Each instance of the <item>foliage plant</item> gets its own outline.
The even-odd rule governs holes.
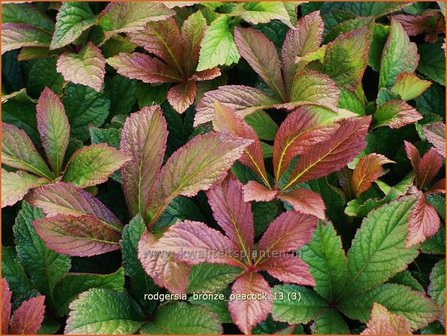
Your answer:
[[[364,335],[445,334],[445,4],[441,2],[66,2],[2,3],[2,334],[360,334]]]

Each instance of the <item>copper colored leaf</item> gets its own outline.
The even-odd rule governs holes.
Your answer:
[[[402,73],[398,75],[394,84],[391,89],[392,92],[399,95],[401,99],[406,101],[411,100],[419,96],[425,92],[431,85],[430,81],[419,79],[415,74],[406,72],[402,72]]]
[[[423,127],[425,135],[428,141],[432,144],[434,148],[441,156],[445,158],[446,154],[446,144],[445,135],[446,131],[445,128],[445,124],[439,122],[437,123],[426,125]]]
[[[116,149],[105,144],[93,144],[95,145],[86,146],[75,152],[67,164],[63,179],[66,182],[70,182],[79,187],[87,187],[105,182],[113,172],[117,170],[126,162],[130,160],[129,157]]]
[[[407,248],[418,244],[424,241],[428,238],[432,236],[439,230],[440,224],[440,219],[434,207],[427,203],[424,194],[420,193],[417,201],[416,205],[412,211],[409,221],[408,226],[408,235],[406,243]]]
[[[253,201],[262,202],[268,202],[274,200],[278,194],[278,190],[271,190],[255,181],[250,181],[244,185],[243,189],[244,197],[245,202]]]
[[[40,327],[44,319],[45,307],[44,301],[46,297],[41,295],[36,297],[31,298],[23,302],[15,311],[11,319],[10,334],[16,334],[29,335],[36,334]]]
[[[383,306],[377,303],[374,303],[373,306],[370,319],[367,324],[367,328],[360,335],[411,335],[412,331],[410,325],[406,319],[402,316],[395,314],[391,313]]]
[[[250,295],[255,299],[234,299],[229,302],[228,307],[233,321],[244,334],[251,334],[252,328],[260,322],[266,319],[272,308],[272,291],[266,280],[261,275],[251,272],[243,275],[236,280],[232,287],[232,293],[234,296],[239,295]]]
[[[399,100],[391,100],[378,107],[374,115],[374,119],[377,127],[382,126],[388,126],[391,128],[399,128],[404,126],[415,122],[422,119],[422,115],[413,107],[407,103],[403,101]]]
[[[294,77],[291,88],[290,97],[290,102],[312,102],[335,107],[338,105],[339,97],[339,91],[334,81],[326,75],[315,71],[306,70],[299,73]]]
[[[156,177],[160,170],[163,160],[168,135],[166,122],[159,106],[153,106],[149,107],[145,107],[140,111],[132,114],[127,118],[122,131],[120,149],[132,159],[122,167],[121,172],[123,183],[123,187],[129,209],[132,215],[139,213],[144,209]]]
[[[383,155],[374,153],[365,156],[360,159],[355,168],[353,172],[351,181],[352,189],[358,197],[362,193],[370,188],[373,182],[383,175],[383,165],[389,163],[394,163],[394,161],[390,160]]]
[[[51,41],[51,37],[50,33],[33,26],[29,24],[19,23],[4,23],[1,27],[2,31],[1,38],[2,54],[6,52],[24,47],[48,47]]]
[[[57,62],[57,71],[62,74],[65,80],[71,82],[88,86],[99,92],[101,89],[104,81],[105,71],[105,60],[100,49],[90,42],[77,53],[65,53],[60,56]]]
[[[311,215],[315,216],[320,219],[324,220],[326,218],[325,213],[326,208],[323,200],[320,194],[310,190],[301,188],[289,192],[280,194],[279,197],[282,200],[287,202],[292,205],[295,211],[302,213]]]
[[[177,71],[167,65],[159,60],[142,53],[136,53],[131,54],[121,53],[106,60],[108,64],[117,70],[118,74],[133,79],[137,79],[147,83],[173,83],[181,81],[181,79]]]
[[[407,156],[411,163],[415,174],[415,183],[420,189],[430,183],[437,174],[441,168],[443,163],[442,157],[440,156],[434,148],[430,148],[428,152],[421,158],[419,153],[416,147],[412,144],[410,142],[404,141],[405,145],[405,149]]]
[[[184,56],[184,67],[187,74],[192,74],[196,70],[198,62],[200,51],[200,45],[207,27],[207,22],[201,11],[198,11],[188,17],[184,22],[181,28],[181,35],[185,45]]]
[[[33,224],[40,238],[44,240],[48,248],[62,254],[82,257],[98,255],[114,251],[119,249],[119,241],[122,235],[112,227],[103,222],[93,215],[85,215],[77,216],[60,214],[56,216],[35,220]]]
[[[12,292],[10,291],[8,282],[3,278],[1,280],[1,334],[4,335],[8,334],[9,323],[10,319],[11,311],[11,302]]]
[[[36,108],[37,127],[40,134],[45,152],[51,167],[56,176],[59,176],[61,171],[70,136],[70,126],[63,106],[58,96],[48,88],[45,88],[39,98]]]
[[[37,187],[45,183],[47,180],[35,176],[27,173],[23,171],[11,172],[6,171],[2,167],[1,192],[1,203],[2,207],[10,206],[23,199],[23,197],[27,194],[29,190]]]
[[[196,83],[191,80],[179,83],[170,88],[167,94],[167,98],[172,107],[178,112],[181,113],[185,112],[189,106],[193,103],[196,95],[197,90]]]

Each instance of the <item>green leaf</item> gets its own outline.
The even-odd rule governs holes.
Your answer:
[[[13,229],[15,238],[17,253],[19,259],[39,291],[47,296],[52,300],[54,286],[69,270],[71,266],[70,257],[58,254],[46,247],[44,243],[37,234],[33,226],[32,222],[43,217],[43,214],[40,209],[33,207],[26,202],[22,202],[22,208],[19,212]]]
[[[280,2],[272,2],[264,1],[262,2],[248,2],[243,5],[241,11],[240,17],[244,20],[252,24],[267,23],[275,19],[281,21],[287,25],[292,27],[289,14],[286,9],[284,3]]]
[[[55,93],[59,95],[63,93],[64,80],[62,76],[56,70],[56,59],[52,58],[42,59],[36,60],[30,71],[28,76],[27,89],[29,93],[32,97],[38,97],[45,87],[49,88]]]
[[[335,309],[330,308],[315,319],[315,323],[311,327],[313,334],[333,334],[331,335],[340,334],[350,334],[349,328],[347,324],[342,317]]]
[[[314,233],[312,240],[301,249],[301,258],[309,265],[310,271],[316,283],[315,291],[329,301],[336,299],[347,280],[346,272],[347,270],[347,259],[343,249],[341,240],[331,223],[324,224],[320,222]]]
[[[445,230],[445,226],[442,226],[438,232],[432,237],[425,241],[421,246],[421,250],[423,253],[432,254],[439,254],[444,255],[446,250],[445,241],[445,236],[446,232]]]
[[[215,293],[223,290],[238,277],[244,272],[241,268],[226,265],[202,263],[192,267],[189,277],[189,281],[187,289],[187,293]]]
[[[233,323],[228,309],[229,294],[230,292],[229,288],[222,293],[217,294],[219,295],[222,294],[224,299],[220,300],[214,300],[214,293],[207,296],[201,295],[202,294],[191,295],[188,300],[191,303],[195,305],[199,305],[204,307],[208,310],[218,315],[222,323]]]
[[[84,2],[68,2],[62,4],[57,15],[55,30],[51,43],[50,49],[56,49],[61,48],[75,41],[86,30],[94,25],[96,21],[96,17],[93,13],[88,3]]]
[[[392,313],[404,316],[408,321],[413,329],[419,329],[425,326],[434,320],[439,312],[439,308],[423,294],[412,290],[408,287],[395,284],[385,284],[369,291],[362,295],[354,295],[338,304],[337,307],[351,319],[359,320],[364,323],[368,322],[373,303],[378,303],[384,306]]]
[[[56,314],[59,316],[63,316],[69,313],[69,305],[79,294],[92,288],[100,288],[118,291],[122,291],[124,286],[124,270],[121,266],[116,272],[109,274],[70,273],[69,273],[57,283],[54,289],[54,305],[56,309]]]
[[[143,316],[136,308],[134,301],[127,296],[126,294],[105,289],[94,288],[79,295],[77,299],[70,304],[70,311],[64,333],[67,334],[131,334],[137,331],[143,323]]]
[[[360,97],[355,93],[354,92],[342,89],[341,91],[340,89],[340,95],[338,105],[337,107],[351,111],[361,116],[365,115],[366,114],[365,105],[365,100]]]
[[[109,114],[110,100],[103,94],[99,93],[88,87],[81,85],[68,84],[66,88],[63,102],[71,127],[71,134],[72,136],[84,141],[89,138],[89,126],[92,125],[98,127],[102,126]]]
[[[275,201],[270,202],[252,202],[251,206],[252,206],[253,217],[255,228],[255,235],[257,236],[264,232],[268,225],[273,222],[279,211],[279,203]]]
[[[404,72],[397,77],[396,81],[391,89],[392,93],[399,95],[402,99],[406,101],[411,100],[419,96],[426,90],[430,87],[431,83],[430,81],[420,79],[416,75],[409,73]]]
[[[406,268],[408,264],[414,260],[418,254],[417,248],[414,247],[406,249],[405,244],[408,231],[408,220],[416,200],[414,196],[399,199],[370,212],[367,218],[364,219],[360,228],[357,232],[348,253],[348,278],[342,296],[354,296],[378,285],[382,283],[394,275]]]
[[[36,5],[27,3],[16,4],[12,3],[2,4],[2,23],[23,23],[32,25],[46,31],[51,32],[54,30],[54,23],[44,12],[39,9]]]
[[[139,107],[142,108],[149,105],[159,105],[163,104],[166,100],[167,92],[171,84],[150,85],[139,81],[138,80],[136,90],[136,94],[138,102]]]
[[[410,271],[406,270],[398,274],[389,280],[390,283],[401,284],[399,285],[404,285],[411,288],[416,291],[422,292],[426,292],[422,285],[418,282],[418,280],[414,278]]]
[[[445,306],[446,297],[445,295],[446,273],[445,264],[445,260],[440,260],[442,261],[437,262],[433,268],[430,274],[430,285],[428,289],[428,293],[439,306]]]
[[[200,71],[212,68],[219,65],[230,65],[234,63],[237,63],[240,57],[238,50],[235,44],[229,22],[230,18],[225,15],[221,15],[209,25],[206,31],[203,39],[201,43],[201,47],[199,61],[197,71]]]
[[[273,288],[274,300],[272,312],[272,316],[275,320],[290,323],[307,323],[312,320],[322,312],[329,307],[326,301],[313,291],[304,287],[293,285],[280,285]]]
[[[2,276],[7,280],[10,289],[14,298],[22,297],[28,294],[33,288],[31,283],[27,276],[23,267],[17,258],[16,250],[12,247],[2,246]]]
[[[421,58],[417,70],[432,80],[444,86],[446,85],[445,78],[445,52],[442,46],[442,42],[439,42],[435,44],[422,44],[418,46]]]
[[[119,75],[115,75],[110,80],[106,79],[105,84],[105,88],[104,90],[106,95],[109,99],[111,103],[109,117],[111,118],[116,115],[121,114],[128,114],[131,110],[137,99],[136,94],[136,87],[137,81],[129,79]]]
[[[113,128],[100,128],[92,127],[88,130],[90,131],[91,139],[92,144],[96,144],[105,143],[112,147],[119,149],[120,143],[121,130]]]
[[[6,52],[24,47],[48,47],[52,38],[50,33],[28,24],[14,23],[6,23],[2,25],[2,34],[1,36],[2,54]]]
[[[390,100],[385,103],[379,106],[374,114],[374,122],[376,127],[384,126],[388,126],[391,128],[399,128],[404,126],[415,122],[422,119],[422,115],[419,114],[414,107],[405,102],[401,100]]]
[[[245,121],[254,129],[260,140],[264,140],[273,141],[275,137],[276,133],[278,129],[278,126],[275,121],[271,118],[269,114],[262,110],[253,113],[245,117]]]
[[[381,60],[383,49],[385,45],[389,31],[389,27],[381,24],[374,24],[373,37],[371,42],[369,55],[368,64],[374,71],[379,72],[380,68]]]
[[[183,303],[171,303],[161,306],[156,312],[152,320],[144,325],[140,332],[143,334],[221,334],[223,331],[218,317],[213,313],[200,306],[191,305],[181,302]]]

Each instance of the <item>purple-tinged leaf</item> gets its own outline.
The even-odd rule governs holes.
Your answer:
[[[1,192],[1,203],[2,207],[10,206],[23,199],[23,198],[29,191],[29,190],[40,186],[50,181],[27,173],[23,171],[11,172],[6,171],[2,167]]]
[[[15,311],[11,319],[10,334],[32,335],[37,333],[40,328],[44,318],[45,308],[45,296],[41,295],[36,297],[31,298],[23,302]]]
[[[59,98],[53,91],[46,87],[40,96],[36,108],[37,127],[42,141],[42,144],[51,167],[56,176],[59,176],[61,171],[70,136],[70,126],[65,111],[64,107]]]
[[[90,42],[78,53],[65,53],[60,56],[57,62],[57,71],[62,74],[65,80],[71,82],[88,86],[99,92],[101,89],[104,81],[105,71],[105,60],[100,49]]]
[[[51,37],[50,33],[28,24],[20,23],[4,23],[1,27],[2,31],[1,38],[2,54],[6,52],[24,47],[49,47],[51,41]]]
[[[335,82],[331,78],[324,74],[314,71],[305,70],[299,73],[294,77],[291,88],[290,97],[290,102],[309,102],[322,104],[322,105],[335,107],[338,105],[339,97],[339,90]]]
[[[409,124],[414,123],[419,120],[423,118],[421,114],[413,107],[407,103],[403,101],[399,100],[391,100],[379,106],[376,111],[374,115],[374,120],[377,127],[384,126],[388,126],[391,128],[399,128]]]
[[[441,168],[443,163],[443,159],[437,152],[434,148],[430,148],[428,152],[421,158],[419,153],[416,147],[412,144],[410,142],[404,141],[406,154],[411,163],[413,170],[415,174],[415,183],[417,187],[422,188],[430,183],[437,174]]]
[[[211,80],[220,76],[221,74],[220,70],[218,67],[214,67],[216,68],[213,68],[197,72],[194,73],[191,77],[192,80],[201,81]]]
[[[60,214],[55,216],[42,218],[34,221],[33,225],[41,239],[44,240],[48,248],[53,250],[58,253],[63,254],[82,257],[98,255],[114,251],[119,249],[119,241],[122,235],[115,228],[102,221],[95,216],[89,214],[78,216]]]
[[[375,302],[372,309],[370,318],[367,324],[367,328],[360,335],[411,335],[412,331],[409,322],[403,316],[395,314],[389,312],[387,308]]]
[[[301,285],[306,286],[315,286],[315,281],[310,273],[308,265],[305,263],[298,257],[291,254],[283,255],[277,257],[271,257],[263,261],[257,265],[257,269],[266,271],[272,276],[281,281],[287,283],[292,283]]]
[[[1,334],[4,335],[8,334],[9,324],[11,312],[11,301],[12,293],[9,288],[9,285],[6,279],[2,278],[1,281],[1,316]]]
[[[99,184],[105,182],[111,174],[123,166],[124,163],[130,160],[130,157],[129,157],[118,150],[105,144],[93,144],[95,145],[86,146],[76,151],[70,159],[68,163],[64,174],[63,181],[72,183],[75,185],[83,188]]]
[[[244,199],[245,202],[253,201],[262,202],[267,202],[271,201],[276,198],[279,192],[278,190],[271,190],[255,181],[250,181],[244,185],[243,189]]]
[[[121,53],[106,60],[107,64],[115,68],[120,75],[133,79],[137,79],[147,83],[171,83],[180,82],[181,78],[177,71],[159,60],[142,53],[135,52],[131,54]]]
[[[300,188],[290,192],[279,194],[278,198],[289,203],[293,207],[295,211],[305,214],[311,215],[316,217],[322,220],[326,220],[325,211],[326,207],[322,198],[319,194],[311,190]]]
[[[198,62],[200,51],[200,45],[207,27],[207,22],[201,11],[198,11],[188,17],[184,22],[181,29],[181,34],[184,44],[184,67],[186,74],[192,74],[196,70]]]
[[[182,113],[186,111],[187,109],[194,101],[197,91],[196,83],[191,80],[187,80],[189,81],[179,83],[170,88],[167,94],[167,99],[171,105],[177,112]]]
[[[13,125],[2,123],[2,163],[13,168],[21,169],[46,178],[50,180],[54,179],[54,175],[50,170],[45,162],[36,149],[31,140],[25,132]]]
[[[423,127],[425,135],[427,139],[433,146],[436,151],[444,158],[446,157],[446,144],[445,135],[446,131],[445,128],[445,124],[440,122],[427,125]]]
[[[168,133],[165,119],[159,106],[153,106],[149,107],[145,107],[140,111],[132,114],[127,118],[122,131],[120,149],[132,159],[122,167],[121,172],[123,187],[130,213],[133,215],[140,213],[144,210],[157,175],[160,170],[165,152]]]
[[[281,64],[274,44],[263,34],[259,31],[251,28],[236,28],[234,34],[235,42],[241,55],[266,83],[275,94],[277,98],[284,102],[287,101],[285,89],[281,71]]]

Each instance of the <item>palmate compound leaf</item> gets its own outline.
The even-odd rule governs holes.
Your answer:
[[[40,96],[36,108],[37,126],[47,158],[52,169],[56,176],[59,176],[61,171],[70,136],[70,127],[67,116],[66,116],[64,107],[58,96],[52,91],[46,87]]]
[[[360,335],[405,335],[412,334],[411,328],[407,320],[402,316],[390,313],[385,307],[377,303],[374,303],[373,306],[370,319],[367,324],[367,328]]]
[[[88,86],[99,92],[103,85],[105,73],[105,68],[106,62],[102,54],[101,50],[89,41],[78,53],[64,53],[58,58],[57,65],[57,72],[61,73],[66,81],[72,82],[76,84],[80,84]]]
[[[144,321],[141,312],[136,310],[136,304],[129,296],[124,293],[100,288],[93,288],[88,291],[81,293],[77,299],[70,304],[70,312],[64,332],[66,334],[130,334],[134,333],[140,328]]]
[[[10,334],[19,334],[23,335],[36,334],[40,327],[44,319],[45,307],[44,300],[45,302],[45,296],[41,295],[36,297],[31,298],[23,302],[14,312],[11,318],[10,325]]]
[[[162,305],[156,312],[152,320],[144,325],[141,330],[141,334],[222,334],[223,331],[219,317],[215,314],[204,308],[197,305],[191,305],[184,302],[175,302]]]
[[[40,186],[48,182],[46,179],[37,177],[33,175],[27,173],[23,171],[9,172],[2,168],[1,195],[1,202],[2,208],[4,207],[13,205],[19,201],[32,189]]]

